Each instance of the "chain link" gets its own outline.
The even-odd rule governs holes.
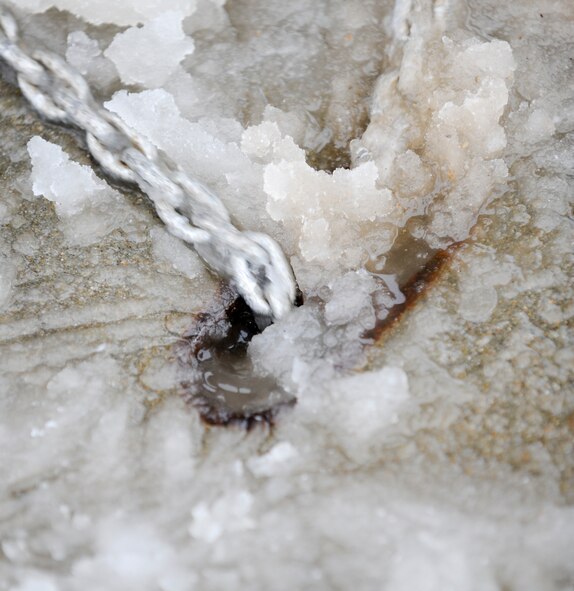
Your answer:
[[[106,173],[122,181],[136,184],[152,201],[158,215],[172,234],[182,240],[193,245],[198,253],[213,270],[231,282],[255,313],[277,321],[293,307],[296,295],[296,285],[292,270],[278,244],[269,235],[238,230],[231,222],[227,210],[219,198],[200,182],[190,177],[147,140],[126,125],[116,116],[97,104],[85,79],[60,56],[44,50],[29,51],[21,41],[17,23],[11,12],[0,6],[0,57],[15,71],[21,92],[40,115],[53,122],[74,126],[85,131],[88,149]]]

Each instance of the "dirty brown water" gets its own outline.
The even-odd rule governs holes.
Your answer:
[[[225,426],[238,424],[250,429],[259,424],[273,424],[276,416],[282,409],[292,407],[296,402],[296,398],[278,386],[273,378],[255,376],[248,352],[248,346],[252,338],[261,332],[261,328],[251,310],[242,298],[237,296],[227,286],[221,289],[221,301],[208,313],[197,315],[194,323],[184,336],[184,345],[178,345],[178,358],[189,377],[182,385],[184,399],[197,409],[204,423],[214,426]],[[302,294],[298,294],[297,305],[303,305]]]

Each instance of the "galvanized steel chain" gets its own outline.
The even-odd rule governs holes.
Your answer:
[[[211,268],[232,283],[255,313],[276,321],[292,308],[296,295],[296,286],[291,268],[278,244],[266,234],[238,230],[231,222],[227,210],[219,198],[200,182],[188,175],[155,148],[148,140],[125,125],[123,121],[96,103],[86,80],[60,56],[44,50],[30,50],[21,42],[17,23],[11,12],[0,6],[0,56],[16,73],[18,84],[24,96],[40,114],[50,121],[74,126],[85,131],[88,148],[105,172],[120,180],[136,184],[152,201],[159,216],[173,235],[193,245],[198,253]]]

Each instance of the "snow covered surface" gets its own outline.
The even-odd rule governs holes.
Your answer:
[[[273,234],[290,257],[307,303],[254,339],[249,348],[256,372],[270,375],[299,400],[295,408],[280,415],[276,427],[208,429],[178,395],[185,373],[174,352],[194,313],[208,309],[219,289],[193,252],[166,233],[138,192],[116,189],[93,172],[89,159],[68,135],[37,123],[13,89],[1,82],[0,335],[0,591],[301,589],[476,590],[565,591],[574,587],[574,446],[572,242],[574,87],[569,46],[574,30],[574,10],[567,0],[504,4],[485,0],[340,1],[211,0],[14,0],[30,38],[39,37],[89,77],[108,107],[182,166],[217,191],[240,226]],[[365,348],[365,337],[403,296],[389,267],[406,237],[432,251],[469,238],[432,289],[373,349]]]

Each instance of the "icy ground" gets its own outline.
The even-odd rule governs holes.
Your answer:
[[[273,234],[290,257],[307,303],[254,339],[249,350],[258,374],[271,376],[299,400],[272,428],[207,428],[180,395],[186,373],[176,354],[194,313],[210,308],[219,288],[192,250],[168,235],[138,192],[113,187],[100,176],[74,136],[38,121],[8,81],[0,84],[0,591],[368,590],[411,591],[565,591],[574,589],[574,374],[573,305],[574,6],[570,0],[495,2],[491,0],[293,0],[12,0],[31,45],[45,43],[85,74],[106,106],[219,193],[240,226]],[[396,287],[402,273],[417,266],[417,253],[447,248],[464,240],[425,294],[368,349],[364,338],[403,296]]]

